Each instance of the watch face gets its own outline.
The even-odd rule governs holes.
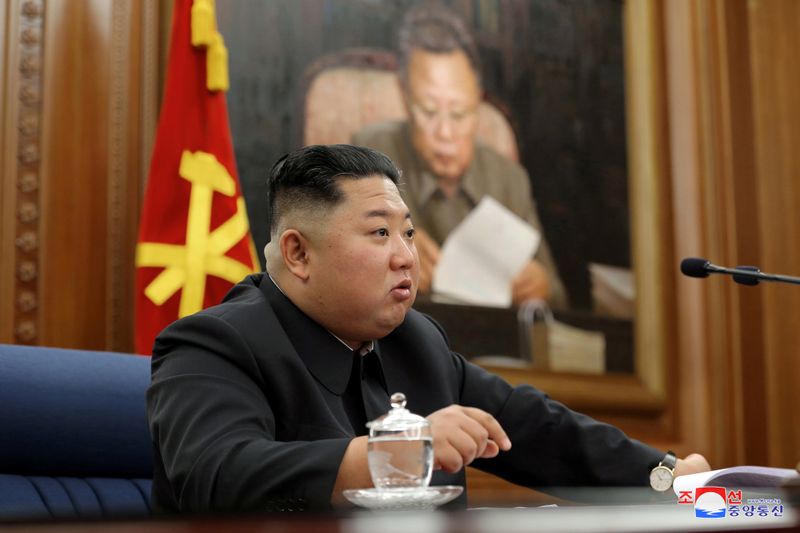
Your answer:
[[[658,491],[666,491],[672,486],[673,478],[673,472],[669,469],[663,466],[658,466],[651,471],[650,476],[650,484],[652,488]]]

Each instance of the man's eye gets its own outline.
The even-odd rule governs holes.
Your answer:
[[[383,228],[380,229],[375,231],[374,233],[379,236],[384,237],[389,235],[389,233],[387,229]]]
[[[413,228],[411,228],[406,231],[407,238],[413,238],[415,234],[415,229]]]
[[[415,107],[424,117],[429,119],[434,118],[437,114],[437,109],[434,107],[417,104]]]

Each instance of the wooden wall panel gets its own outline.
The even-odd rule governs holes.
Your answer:
[[[704,59],[699,78],[704,110],[702,124],[704,135],[706,240],[716,262],[735,265],[760,263],[757,226],[757,205],[754,175],[751,78],[748,48],[749,21],[745,2],[714,1],[696,3],[697,19],[703,45],[699,51]],[[758,360],[763,336],[761,328],[761,290],[740,286],[727,279],[712,280],[710,293],[714,299],[710,305],[712,331],[717,333],[717,338],[710,351],[714,358],[709,361],[710,376],[715,380],[712,419],[716,420],[717,452],[725,463],[747,462],[766,464],[763,440],[748,439],[748,435],[763,435],[765,431],[763,366],[753,363]]]
[[[158,89],[159,9],[155,3],[141,0],[12,0],[3,6],[2,43],[4,51],[2,102],[2,160],[0,258],[0,341],[128,351],[132,349],[133,270],[139,208],[155,129]]]
[[[797,179],[798,107],[795,91],[799,70],[791,51],[799,44],[794,36],[800,23],[795,2],[730,0],[678,1],[665,2],[670,93],[670,128],[677,259],[687,256],[702,256],[725,265],[755,264],[769,271],[800,273],[800,258],[791,245],[799,235],[797,208],[800,204],[800,183]],[[703,281],[682,278],[678,284],[678,313],[681,374],[687,378],[677,389],[681,396],[692,398],[690,405],[681,406],[682,430],[700,431],[693,443],[717,466],[746,463],[793,466],[800,456],[798,401],[797,329],[800,291],[776,286],[742,287],[725,278],[713,277]]]
[[[744,2],[721,2],[715,0],[693,3],[693,28],[696,38],[698,116],[701,168],[699,179],[704,214],[699,225],[704,244],[701,255],[723,264],[758,264],[757,241],[742,220],[755,219],[756,209],[753,182],[753,149],[749,65],[747,50],[747,15]],[[708,420],[712,421],[713,453],[717,463],[728,464],[741,462],[747,456],[751,462],[764,464],[766,458],[753,449],[746,450],[747,434],[764,434],[764,417],[745,416],[747,412],[760,413],[763,408],[763,382],[751,368],[751,379],[743,381],[743,372],[761,340],[759,316],[760,292],[734,284],[728,279],[711,279],[704,282],[684,280],[697,288],[698,282],[706,285],[707,304],[703,312],[708,314],[708,350],[705,354],[708,380]],[[745,392],[751,398],[749,403],[742,401]]]
[[[800,3],[792,0],[752,0],[748,4],[751,25],[750,46],[753,75],[754,113],[757,185],[762,266],[767,271],[800,275],[800,148],[800,100],[798,93],[800,78]],[[765,444],[769,462],[790,467],[800,461],[800,333],[800,287],[764,286],[764,309],[763,318],[765,337],[763,351],[756,362],[765,369],[766,399],[763,415],[767,423]]]
[[[45,75],[47,83],[43,129],[44,149],[42,195],[43,216],[41,237],[43,249],[42,300],[40,342],[47,345],[70,346],[98,349],[103,348],[108,325],[105,320],[106,286],[106,232],[108,227],[106,198],[108,194],[109,105],[110,27],[112,3],[60,0],[50,0],[47,9]]]
[[[719,53],[719,73],[717,94],[723,105],[717,127],[722,134],[716,154],[722,176],[721,186],[726,193],[726,207],[724,223],[727,252],[721,261],[737,265],[762,265],[759,243],[757,187],[755,161],[753,118],[752,75],[749,53],[749,19],[746,2],[726,2],[717,0],[712,6],[714,16],[720,29],[716,40]],[[731,369],[725,402],[735,415],[737,423],[733,424],[732,441],[737,443],[735,461],[762,464],[768,463],[764,440],[748,438],[749,435],[761,435],[766,434],[764,366],[762,362],[763,331],[761,318],[763,314],[763,292],[758,288],[740,286],[726,279],[731,308],[735,311],[730,317],[733,347],[728,365]]]
[[[705,245],[702,233],[698,231],[704,214],[702,195],[699,114],[700,102],[695,81],[699,67],[695,51],[697,47],[697,35],[692,22],[692,0],[678,0],[665,4],[664,14],[669,122],[670,126],[669,141],[674,229],[675,268],[679,257],[699,255]],[[680,424],[678,432],[674,437],[677,449],[682,440],[691,440],[682,448],[713,455],[713,431],[706,409],[697,407],[709,405],[708,380],[708,368],[705,358],[696,355],[708,353],[708,316],[706,312],[706,286],[688,282],[675,273],[678,334],[677,343],[678,355],[677,368],[680,378],[672,392]]]

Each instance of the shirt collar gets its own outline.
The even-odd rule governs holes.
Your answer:
[[[407,151],[411,156],[416,172],[410,172],[406,177],[411,183],[414,199],[419,206],[424,207],[435,193],[439,190],[437,177],[429,170],[422,159],[414,148],[411,139],[410,124],[404,123],[404,135]],[[476,142],[475,152],[471,162],[460,181],[459,188],[459,194],[464,194],[475,206],[480,198],[486,194],[485,189],[476,169],[476,161],[478,153],[478,147]]]
[[[261,284],[262,290],[274,311],[296,352],[316,379],[328,390],[337,395],[341,395],[345,390],[350,377],[354,351],[346,343],[302,312],[286,295],[272,277],[268,273],[269,281]],[[356,351],[361,357],[373,351],[375,345],[374,341],[369,341]],[[380,367],[380,357],[376,350]]]
[[[333,337],[350,350],[355,352],[362,356],[366,355],[374,350],[374,341],[365,342],[360,348],[356,350],[352,350],[347,343],[332,332],[328,331]]]
[[[481,179],[477,170],[478,147],[476,146],[472,161],[462,177],[460,184],[460,190],[471,202],[474,207],[482,197],[488,193],[486,186],[486,179],[491,179],[491,176],[485,176]]]

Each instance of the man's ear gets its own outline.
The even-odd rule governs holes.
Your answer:
[[[281,234],[279,241],[280,250],[282,258],[287,270],[292,274],[304,281],[308,280],[309,274],[309,243],[307,239],[301,232],[296,229],[288,229]]]

